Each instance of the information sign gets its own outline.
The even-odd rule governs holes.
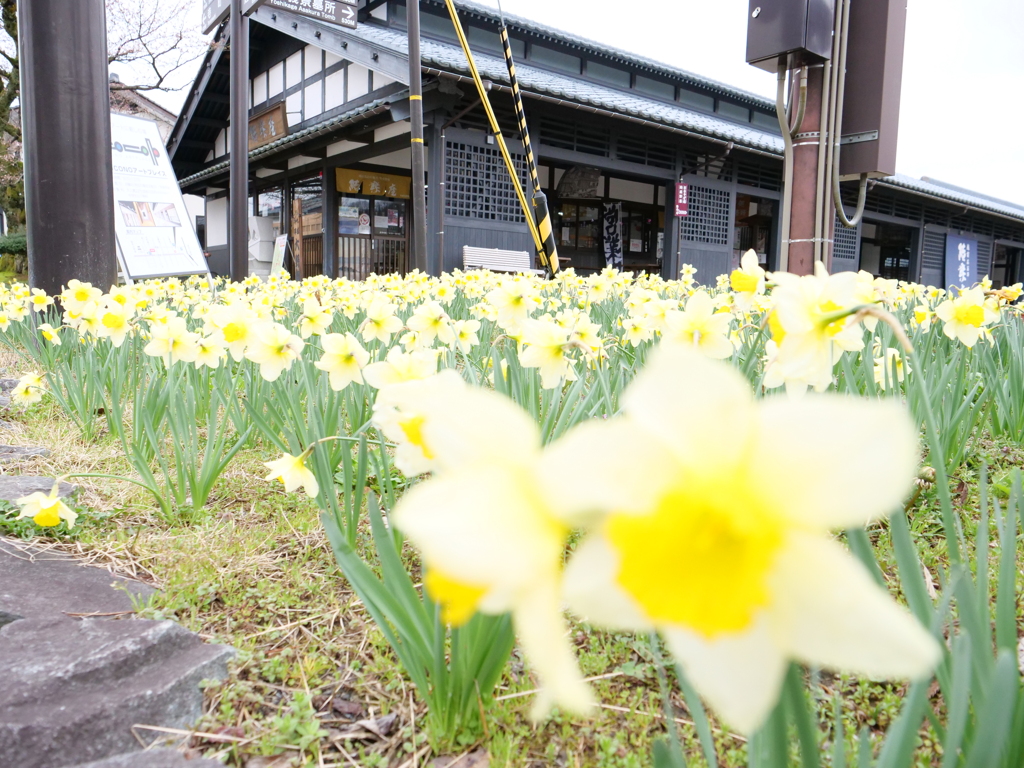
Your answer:
[[[689,185],[685,183],[676,183],[675,217],[684,217],[688,216],[689,196]]]
[[[220,25],[230,12],[230,0],[203,0],[202,9],[202,26],[203,34],[209,34]]]
[[[947,287],[955,287],[961,290],[968,288],[978,281],[977,267],[978,243],[976,239],[952,235],[947,235],[946,248],[945,283]]]
[[[283,269],[286,252],[288,245],[288,235],[282,235],[275,239],[275,246],[273,254],[270,275],[272,276],[280,273]]]
[[[119,114],[111,114],[114,195],[115,201],[115,230],[126,279],[136,279],[209,273],[207,262],[195,232],[156,124],[151,121]]]
[[[358,27],[357,19],[358,15],[357,10],[358,0],[245,0],[247,7],[246,14],[251,14],[261,7],[283,10],[318,20],[354,29]]]

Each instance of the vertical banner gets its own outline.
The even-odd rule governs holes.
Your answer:
[[[607,267],[622,270],[624,265],[623,258],[621,221],[622,203],[612,203],[603,205],[603,220],[604,250]]]
[[[979,277],[977,273],[978,263],[978,243],[977,239],[951,235],[947,235],[946,242],[946,252],[945,283],[947,287],[955,287],[962,291],[977,282]]]
[[[689,215],[689,185],[685,183],[676,183],[675,212],[675,218],[685,217]]]

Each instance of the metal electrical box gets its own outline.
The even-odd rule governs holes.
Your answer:
[[[855,178],[864,173],[872,177],[883,177],[895,174],[907,14],[907,0],[857,0],[851,3],[844,106],[841,136],[840,179]]]
[[[793,66],[802,66],[830,59],[832,54],[832,32],[834,24],[834,0],[749,0],[747,51],[746,59],[749,64],[776,73],[780,58],[794,54]]]

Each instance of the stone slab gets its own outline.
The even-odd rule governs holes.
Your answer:
[[[0,464],[5,464],[23,460],[42,457],[46,457],[50,455],[50,450],[42,447],[28,447],[20,446],[0,445]]]
[[[104,759],[139,749],[132,725],[190,728],[202,714],[202,693],[198,684],[205,679],[221,679],[227,675],[226,664],[235,651],[225,646],[209,645],[174,622],[164,621],[41,618],[15,621],[0,628],[0,736],[0,753],[9,765],[25,768],[60,768]]]
[[[176,750],[164,749],[130,753],[99,761],[78,765],[73,768],[223,768],[223,764],[215,760],[201,758],[189,760]]]
[[[83,565],[73,557],[6,540],[0,538],[0,627],[19,618],[63,618],[69,614],[84,615],[104,614],[118,616],[134,610],[133,600],[145,601],[155,591],[146,584],[115,576],[103,569]]]
[[[0,391],[9,391],[14,389],[19,383],[19,379],[13,378],[0,378]]]
[[[0,500],[7,501],[12,503],[35,492],[40,492],[49,494],[53,487],[56,478],[24,475],[0,476]],[[78,488],[70,483],[61,482],[58,494],[62,499],[72,494]]]

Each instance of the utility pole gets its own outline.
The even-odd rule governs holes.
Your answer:
[[[830,197],[825,198],[819,170],[824,159],[819,157],[824,146],[821,125],[824,76],[824,65],[819,63],[802,69],[796,76],[798,96],[797,114],[800,124],[794,125],[793,152],[792,205],[789,232],[782,235],[789,240],[788,272],[800,275],[813,275],[815,261],[824,259],[828,265],[826,242],[830,236],[827,229],[822,228],[820,203],[823,199],[827,203]]]
[[[105,291],[116,281],[116,248],[105,8],[103,0],[22,0],[19,10],[25,186],[30,285],[56,295],[73,277],[91,283]]]
[[[230,131],[231,141],[229,187],[229,228],[228,239],[230,263],[230,278],[235,281],[244,280],[248,275],[248,187],[248,124],[249,120],[248,93],[249,48],[248,44],[249,20],[242,14],[242,0],[231,0],[230,23]]]
[[[420,15],[419,0],[409,0],[407,4],[407,14],[410,86],[411,158],[413,222],[412,233],[410,268],[425,271],[433,275],[440,275],[443,255],[439,255],[436,263],[428,263],[424,126],[420,34]],[[443,205],[442,201],[434,200],[433,205]],[[439,147],[433,147],[433,151],[444,151]]]

